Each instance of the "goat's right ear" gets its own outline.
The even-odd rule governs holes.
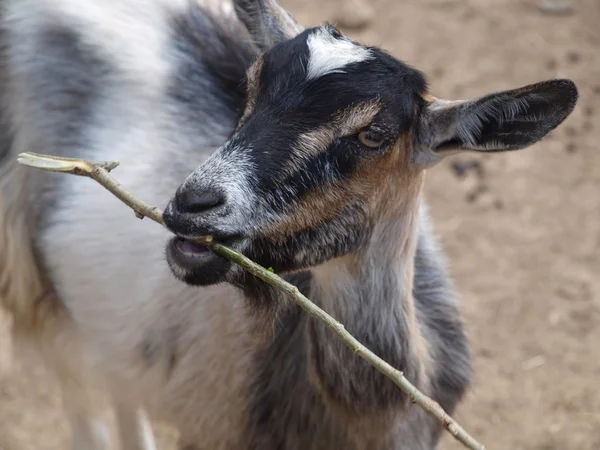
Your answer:
[[[265,51],[283,41],[293,38],[304,30],[276,0],[233,0],[235,11],[238,17],[248,30],[254,41],[261,51]]]
[[[418,136],[419,146],[436,160],[448,152],[466,150],[482,152],[494,152],[515,150],[527,147],[540,140],[565,120],[575,107],[578,97],[577,88],[571,80],[560,79],[537,83],[516,89],[490,94],[473,101],[447,101],[435,99],[431,100],[422,112],[419,125]]]

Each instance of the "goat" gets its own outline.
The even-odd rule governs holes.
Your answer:
[[[11,313],[16,344],[34,348],[58,377],[73,432],[72,449],[102,449],[109,445],[88,393],[101,386],[110,396],[118,422],[121,449],[155,449],[149,418],[170,421],[179,429],[181,449],[436,449],[442,427],[412,403],[401,391],[278,292],[190,239],[206,233],[283,275],[338,320],[365,345],[406,374],[407,378],[452,414],[470,386],[472,370],[468,342],[444,256],[433,231],[422,190],[425,171],[456,151],[494,152],[524,149],[541,139],[571,114],[579,94],[571,80],[551,80],[470,100],[446,101],[431,96],[424,74],[381,49],[356,42],[331,25],[303,28],[274,0],[195,1],[181,0],[2,0],[0,137],[0,302]],[[16,166],[16,154],[25,151],[120,162],[119,181],[153,205],[165,206],[166,229],[133,219],[130,211],[94,183]]]

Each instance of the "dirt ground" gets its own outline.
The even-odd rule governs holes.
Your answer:
[[[361,42],[377,45],[428,73],[434,95],[453,99],[473,97],[554,77],[569,77],[578,84],[581,100],[569,120],[540,144],[519,153],[457,156],[429,172],[426,192],[456,280],[471,341],[476,372],[474,386],[455,417],[490,449],[539,450],[600,449],[600,216],[600,123],[600,2],[596,0],[572,0],[575,10],[571,15],[549,15],[540,11],[535,0],[373,0],[369,5],[349,0],[287,0],[283,2],[305,26],[331,20]],[[54,386],[40,370],[31,372],[33,382],[12,364],[5,324],[0,327],[0,450],[50,450],[66,448],[67,430]],[[161,448],[171,448],[173,435],[161,431]],[[462,448],[450,437],[444,437],[444,447],[449,450]]]

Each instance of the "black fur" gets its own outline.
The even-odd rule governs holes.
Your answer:
[[[522,149],[536,143],[563,122],[575,107],[578,97],[578,91],[573,81],[560,79],[542,82],[511,90],[489,94],[477,100],[463,103],[425,114],[423,123],[428,125],[424,126],[419,140],[437,151],[464,149],[489,152],[510,151]],[[436,136],[447,136],[442,142],[435,142]]]
[[[281,179],[281,166],[299,157],[292,151],[299,135],[331,121],[332,117],[351,106],[370,101],[378,101],[384,106],[373,124],[386,133],[388,144],[393,143],[400,134],[407,131],[415,119],[415,105],[419,103],[426,86],[426,81],[421,73],[376,48],[368,47],[375,57],[368,61],[345,66],[343,75],[334,73],[307,81],[307,67],[309,56],[309,49],[306,42],[309,35],[318,29],[313,28],[305,31],[291,40],[281,43],[265,53],[259,84],[260,88],[252,116],[244,123],[237,134],[241,142],[252,145],[252,149],[246,150],[262,169],[256,180],[258,189],[267,190],[277,189],[272,180],[282,180],[278,184],[287,186],[291,179]],[[342,136],[329,147],[325,155],[317,155],[314,160],[308,160],[292,177],[299,186],[290,186],[298,190],[298,197],[312,190],[315,185],[322,185],[319,175],[340,178],[351,175],[359,158],[365,157],[365,150],[354,136]],[[332,164],[333,175],[320,173],[313,169],[324,166],[324,158]],[[301,176],[303,171],[311,174],[303,181]]]

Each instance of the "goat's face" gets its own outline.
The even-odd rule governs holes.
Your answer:
[[[370,236],[372,227],[383,218],[390,220],[413,212],[408,209],[418,198],[423,170],[438,161],[450,150],[496,151],[523,148],[537,141],[565,119],[574,106],[578,93],[570,81],[555,81],[491,95],[472,102],[443,102],[427,96],[425,80],[421,73],[378,49],[359,45],[329,26],[300,31],[292,22],[286,22],[276,33],[267,29],[265,23],[277,23],[273,17],[263,22],[257,39],[264,51],[248,71],[248,102],[233,137],[208,160],[186,179],[165,211],[165,224],[178,236],[169,243],[167,250],[168,260],[174,274],[187,283],[201,285],[234,280],[239,271],[226,261],[188,239],[209,235],[240,251],[260,264],[282,272],[307,268],[358,250]],[[279,15],[276,20],[290,21],[289,16]],[[250,2],[237,3],[238,11]],[[240,15],[246,23],[253,19]],[[272,10],[277,4],[266,2]]]
[[[234,136],[184,182],[166,211],[167,225],[183,238],[211,234],[263,265],[282,271],[308,267],[357,249],[368,234],[383,200],[388,201],[417,177],[419,171],[412,161],[411,130],[424,103],[425,81],[420,73],[377,49],[362,47],[343,36],[332,27],[321,27],[305,31],[262,54],[248,71],[248,103]],[[168,254],[175,273],[181,273],[186,281],[197,283],[216,280],[216,272],[228,265],[182,239],[175,239],[169,247]]]

